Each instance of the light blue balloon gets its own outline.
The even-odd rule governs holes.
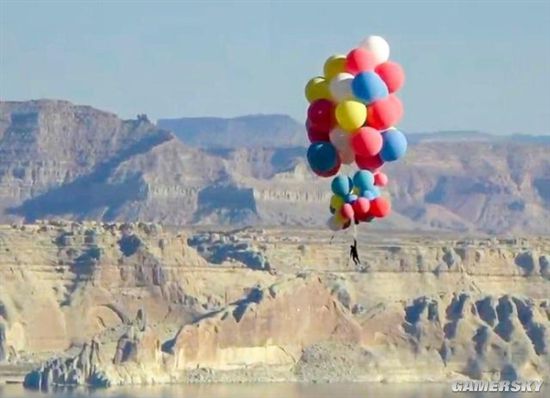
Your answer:
[[[356,172],[353,178],[353,182],[355,186],[359,188],[361,192],[362,191],[367,190],[374,186],[374,174],[367,170],[361,170],[357,172]]]
[[[380,154],[381,159],[387,162],[395,161],[403,157],[407,150],[408,145],[407,140],[404,134],[400,131],[396,129],[390,129],[382,132],[383,141],[383,145]]]
[[[361,196],[367,198],[369,201],[374,199],[380,196],[380,190],[375,186],[374,186],[369,189],[362,192]]]
[[[369,190],[362,192],[362,196],[366,198],[370,201],[376,198],[375,194],[371,191]]]
[[[364,103],[369,104],[380,99],[387,97],[390,94],[386,85],[379,75],[374,72],[361,72],[355,76],[352,82],[352,89],[353,95]]]
[[[331,188],[334,194],[344,197],[350,193],[353,188],[353,182],[349,177],[340,175],[333,179],[331,184]]]
[[[346,203],[352,204],[354,202],[358,199],[358,196],[354,194],[350,194],[346,195],[345,199],[344,199]]]

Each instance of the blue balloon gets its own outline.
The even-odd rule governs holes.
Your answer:
[[[360,189],[360,191],[368,190],[369,189],[374,186],[374,174],[367,170],[361,170],[354,174],[353,181],[354,185]]]
[[[353,187],[353,182],[349,177],[340,175],[334,178],[331,184],[331,188],[334,194],[344,197],[349,194]]]
[[[369,189],[362,192],[361,196],[367,198],[369,201],[374,199],[380,196],[380,190],[375,186],[374,186]]]
[[[346,203],[352,204],[354,202],[358,199],[358,196],[354,194],[347,194],[344,199]]]
[[[386,85],[379,75],[373,72],[361,72],[355,76],[352,82],[352,91],[355,97],[368,104],[383,98],[384,98],[390,94]]]
[[[371,192],[375,195],[375,198],[380,196],[381,194],[380,189],[378,187],[374,186],[368,190]]]
[[[324,173],[329,171],[335,168],[338,164],[338,155],[337,151],[333,145],[329,142],[318,142],[313,144],[308,148],[307,155],[307,159],[310,166],[313,171],[319,173]]]
[[[390,129],[382,132],[383,141],[383,145],[380,154],[381,159],[387,162],[395,161],[402,157],[406,152],[408,144],[405,135],[400,131],[396,129]]]
[[[373,192],[367,190],[362,193],[362,197],[364,197],[368,199],[370,201],[374,199],[375,199],[375,194],[374,196]]]

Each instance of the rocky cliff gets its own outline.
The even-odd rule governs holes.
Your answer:
[[[62,217],[77,220],[91,219],[101,221],[150,221],[173,225],[207,225],[322,226],[328,217],[327,205],[330,197],[329,181],[313,176],[305,163],[305,147],[294,138],[305,135],[297,123],[284,116],[243,117],[235,120],[207,119],[167,122],[160,124],[174,129],[184,144],[173,134],[152,124],[144,116],[134,120],[122,120],[110,113],[61,101],[42,100],[25,102],[0,102],[0,218],[5,221],[31,221],[43,218]],[[394,214],[386,221],[373,225],[374,229],[450,231],[474,233],[521,233],[548,234],[550,222],[550,162],[548,158],[549,140],[515,136],[504,139],[475,133],[463,134],[412,136],[410,151],[404,161],[387,167],[391,179],[388,190],[393,199]]]
[[[169,132],[158,128],[144,119],[123,121],[112,114],[84,106],[76,106],[67,102],[42,100],[26,102],[0,102],[0,203],[4,219],[20,219],[33,220],[45,217],[63,216],[78,219],[112,220],[119,219],[157,219],[182,224],[191,221],[193,212],[197,210],[197,197],[200,190],[223,174],[219,161],[200,152],[185,147]]]
[[[14,369],[36,368],[27,375],[26,384],[32,387],[86,383],[96,385],[172,382],[299,380],[308,381],[431,381],[464,378],[485,379],[550,378],[550,242],[546,239],[473,239],[395,235],[387,236],[360,234],[359,243],[362,265],[357,267],[347,264],[347,238],[313,230],[246,229],[226,232],[171,231],[154,224],[77,223],[61,221],[0,227],[0,346],[2,350],[0,375],[14,375]]]

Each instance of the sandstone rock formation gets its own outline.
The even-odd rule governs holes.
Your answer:
[[[272,285],[265,289],[255,289],[245,298],[202,320],[198,323],[184,326],[176,336],[173,348],[176,369],[191,369],[199,367],[228,370],[257,365],[267,365],[292,367],[300,356],[303,349],[310,345],[326,341],[341,341],[353,343],[360,343],[361,330],[360,326],[323,284],[321,280],[316,278],[299,278]]]
[[[52,221],[29,225],[0,226],[0,321],[4,362],[0,366],[0,374],[14,380],[14,369],[36,368],[26,376],[29,387],[82,383],[100,385],[225,381],[439,381],[460,378],[493,379],[550,378],[550,284],[547,259],[550,252],[550,242],[546,238],[502,239],[442,237],[359,235],[359,245],[363,266],[356,268],[347,263],[347,243],[342,235],[332,239],[329,233],[312,230],[249,229],[211,232],[173,232],[154,224],[111,224]],[[270,265],[267,269],[256,268],[258,257]],[[198,253],[187,242],[204,247]],[[207,262],[216,253],[216,263]]]
[[[151,221],[174,225],[205,225],[324,226],[330,194],[327,180],[313,177],[305,162],[305,145],[298,138],[305,137],[300,125],[285,116],[252,116],[228,120],[207,118],[160,123],[173,129],[184,144],[169,131],[160,129],[141,116],[136,120],[122,120],[110,113],[61,101],[40,100],[24,102],[0,102],[0,220],[15,221],[62,217],[76,220],[91,219],[102,221]],[[550,219],[548,140],[538,137],[517,137],[501,138],[478,133],[442,135],[411,135],[411,148],[404,161],[386,166],[392,179],[388,190],[393,199],[394,215],[386,221],[373,224],[374,229],[408,230],[441,230],[467,233],[521,233],[548,234]]]

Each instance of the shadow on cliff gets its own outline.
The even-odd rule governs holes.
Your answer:
[[[27,222],[32,222],[37,219],[68,214],[77,214],[82,218],[92,216],[94,212],[102,212],[95,215],[106,221],[114,219],[118,211],[125,203],[143,199],[147,193],[143,186],[142,174],[138,172],[127,175],[125,179],[119,183],[111,184],[108,180],[121,164],[136,155],[147,153],[155,147],[175,138],[172,134],[166,131],[162,131],[156,134],[147,136],[126,148],[107,161],[96,166],[92,173],[78,177],[74,181],[60,186],[28,200],[19,206],[7,209],[8,214],[23,216]]]

